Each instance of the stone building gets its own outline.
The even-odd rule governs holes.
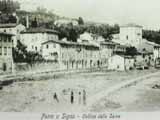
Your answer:
[[[13,68],[13,59],[12,55],[13,41],[12,37],[13,35],[8,33],[0,32],[0,73],[5,73],[3,72],[7,73],[12,72]]]
[[[21,41],[22,43],[27,46],[27,51],[37,52],[41,54],[42,46],[40,45],[44,42],[51,40],[58,40],[58,32],[50,29],[40,28],[29,28],[31,29],[27,29],[26,31],[21,32],[21,37],[20,35]]]
[[[113,56],[109,58],[109,62],[108,65],[109,63],[108,68],[110,70],[116,70],[121,71],[130,70],[134,68],[134,58],[129,56],[121,55],[113,55]]]
[[[132,46],[137,48],[143,41],[142,38],[142,31],[143,27],[139,25],[134,24],[130,23],[132,24],[128,24],[120,26],[120,33],[115,35],[113,35],[113,41],[118,43],[122,45]]]
[[[85,68],[100,67],[101,63],[100,62],[100,55],[99,46],[94,45],[87,43],[78,43],[65,41],[61,41],[51,40],[52,41],[47,41],[43,43],[42,44],[42,56],[47,60],[52,60],[56,61],[60,64],[60,68],[63,69],[80,69]]]
[[[57,20],[53,23],[57,26],[65,25],[72,24],[74,26],[75,26],[79,25],[78,20],[74,19],[60,19],[58,20]]]
[[[119,45],[113,42],[109,41],[107,42],[100,42],[100,55],[101,59],[100,57],[102,65],[103,66],[108,66],[108,61],[110,57],[114,55],[114,53],[116,50],[116,45]]]
[[[6,32],[4,33],[14,34],[13,39],[13,44],[15,48],[17,44],[17,40],[20,40],[20,32],[25,30],[25,26],[21,24],[11,23],[7,23],[9,24],[0,24],[0,32]]]

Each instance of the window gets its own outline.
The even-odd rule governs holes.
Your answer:
[[[11,47],[8,47],[8,55],[11,55]]]
[[[4,32],[6,32],[6,29],[4,29]]]
[[[4,55],[7,55],[7,47],[4,47]]]
[[[2,47],[0,47],[0,55],[2,55]]]
[[[64,59],[64,53],[62,53],[62,59]]]
[[[56,48],[56,44],[53,44],[53,48]]]
[[[126,37],[127,41],[128,39],[128,34]]]
[[[145,54],[143,54],[142,57],[145,58]]]
[[[7,42],[7,38],[6,39],[5,37],[4,42]]]
[[[47,50],[49,47],[49,45],[46,45]]]
[[[142,35],[140,34],[142,33],[137,33],[138,36]]]
[[[37,47],[35,47],[36,52],[37,51]]]
[[[11,42],[11,39],[9,37],[8,42]]]

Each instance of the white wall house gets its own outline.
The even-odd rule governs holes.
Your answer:
[[[130,57],[122,55],[115,55],[109,58],[108,67],[109,70],[113,70],[122,71],[129,70],[134,67],[134,59]]]
[[[89,43],[93,41],[93,38],[90,33],[86,32],[82,34],[81,34],[79,38],[78,42]]]
[[[12,72],[13,68],[13,59],[12,54],[13,42],[12,38],[13,34],[6,33],[2,32],[0,32],[0,73],[3,72],[1,73],[5,72],[9,73]]]
[[[154,62],[157,58],[160,58],[160,45],[156,45],[158,46],[154,46],[153,54],[154,58]]]
[[[65,25],[69,24],[73,24],[71,25],[76,26],[79,24],[78,21],[79,20],[73,19],[60,19],[58,20],[57,20],[53,23],[57,26]]]
[[[13,39],[13,45],[15,48],[17,44],[17,40],[20,40],[20,32],[25,30],[26,29],[24,25],[20,24],[14,24],[8,23],[10,24],[0,24],[0,32],[6,32],[4,33],[14,34]]]
[[[54,40],[50,40],[52,41],[47,41],[43,43],[42,44],[42,55],[45,59],[46,60],[53,61],[57,61],[59,64],[61,69],[77,69],[90,68],[99,66],[99,67],[101,66],[100,55],[99,47],[88,43],[81,43],[66,41]]]
[[[142,28],[144,27],[134,24],[125,24],[127,25],[120,26],[120,33],[118,34],[114,34],[112,35],[113,37],[112,41],[118,43],[122,45],[132,46],[137,48],[141,43],[142,45],[143,40],[142,39]]]
[[[58,40],[58,33],[56,31],[48,29],[40,28],[33,28],[29,29],[26,31],[21,32],[21,42],[25,45],[27,46],[27,51],[37,52],[40,53],[42,52],[42,48],[41,44],[44,42],[51,40]]]
[[[42,44],[42,55],[45,60],[49,60],[58,61],[61,59],[59,57],[60,53],[60,48],[61,50],[60,46],[61,47],[59,43],[58,44],[58,40],[56,43],[56,40],[52,41],[54,40],[51,40],[47,41],[43,43]]]
[[[97,46],[101,46],[99,44],[99,42],[103,42],[106,40],[101,36],[100,36],[90,33],[86,32],[82,34],[81,34],[78,40],[79,43],[87,43],[92,44]]]
[[[103,65],[104,66],[108,66],[108,59],[112,56],[113,56],[115,49],[116,51],[116,46],[117,44],[113,42],[109,41],[107,42],[100,42],[100,58]]]
[[[134,24],[126,24],[128,25],[120,26],[120,32],[119,37],[122,45],[123,44],[127,44],[133,46],[137,48],[138,45],[142,43],[142,26],[141,26]]]

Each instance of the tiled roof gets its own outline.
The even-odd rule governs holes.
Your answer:
[[[30,28],[25,31],[20,32],[23,34],[28,33],[49,33],[58,34],[58,32],[54,30],[50,29],[42,28]]]
[[[66,41],[54,40],[50,40],[45,42],[41,43],[43,44],[46,44],[50,42],[52,43],[56,43],[64,45],[69,45],[82,46],[88,46],[95,47],[99,48],[99,46],[87,43],[82,43],[72,42]]]
[[[145,43],[150,45],[159,47],[160,45],[156,43],[148,41]]]
[[[119,45],[119,44],[112,41],[107,41],[109,42],[104,41],[106,42],[102,42],[99,44],[108,45]]]
[[[142,28],[143,26],[138,25],[134,23],[128,23],[130,24],[126,24],[119,27],[138,27]]]
[[[13,36],[15,35],[13,34],[12,34],[4,32],[0,32],[0,35]]]
[[[7,24],[0,24],[0,28],[9,28],[16,27],[17,26],[16,22],[15,24],[13,23],[9,23]]]

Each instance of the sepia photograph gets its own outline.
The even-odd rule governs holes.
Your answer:
[[[0,112],[7,113],[42,113],[46,112],[55,113],[92,113],[115,112],[160,112],[160,16],[158,12],[160,8],[158,0],[69,0],[0,0]],[[93,115],[84,115],[83,118],[87,117]],[[119,118],[118,114],[112,117]],[[71,120],[69,118],[63,120]]]

